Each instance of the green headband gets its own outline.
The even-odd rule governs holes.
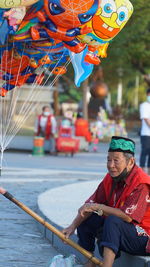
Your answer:
[[[115,137],[112,137],[109,148],[109,152],[113,151],[124,152],[130,153],[134,155],[135,151],[135,145],[133,141],[129,139],[125,138],[122,138],[116,137],[116,140]]]

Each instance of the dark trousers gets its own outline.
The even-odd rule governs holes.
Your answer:
[[[145,167],[146,163],[147,160],[147,167],[150,168],[150,136],[141,136],[141,150],[140,161],[140,165],[141,167]],[[147,159],[148,156],[148,161]]]
[[[140,256],[150,255],[150,254],[146,253],[146,245],[148,240],[148,236],[138,236],[134,225],[130,223],[125,222],[117,216],[112,215],[105,218],[93,213],[92,215],[79,226],[77,230],[79,241],[79,245],[92,253],[95,249],[95,238],[97,238],[97,242],[100,254],[103,255],[103,247],[107,247],[113,250],[117,257],[121,256],[120,255],[120,251],[123,251],[133,255],[142,255]]]

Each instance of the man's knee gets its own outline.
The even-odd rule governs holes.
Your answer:
[[[117,225],[118,226],[122,224],[123,222],[124,221],[120,218],[114,215],[108,215],[110,216],[106,217],[104,225],[112,226],[113,225]]]

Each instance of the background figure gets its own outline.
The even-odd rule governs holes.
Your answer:
[[[42,109],[42,114],[40,114],[36,120],[35,127],[35,134],[36,136],[40,136],[45,138],[45,140],[49,140],[50,144],[50,154],[55,154],[55,137],[57,130],[57,123],[52,111],[52,109],[48,106],[44,106]]]
[[[73,123],[72,118],[73,114],[72,110],[66,110],[64,113],[64,115],[60,122],[57,124],[59,124],[58,127],[58,136],[65,137],[72,137],[73,135]]]
[[[149,176],[150,174],[150,88],[148,88],[146,93],[147,95],[147,100],[140,105],[140,118],[142,122],[140,135],[141,137],[141,150],[140,161],[140,165],[144,170],[148,172]],[[148,169],[146,170],[146,165]],[[148,158],[148,162],[147,160],[147,156]],[[147,164],[146,164],[146,160],[147,162]]]
[[[68,128],[72,128],[73,124],[73,111],[71,110],[66,110],[64,113],[64,115],[61,121],[61,127]]]
[[[83,116],[81,112],[80,111],[77,115],[77,118],[75,122],[75,135],[77,136],[81,136],[85,137],[85,138],[87,142],[91,142],[91,134],[89,128],[89,124],[87,120],[83,118]]]

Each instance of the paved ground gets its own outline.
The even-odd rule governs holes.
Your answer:
[[[18,199],[35,211],[36,211],[37,199],[38,195],[48,189],[85,180],[90,181],[99,179],[100,176],[103,176],[106,170],[105,161],[108,145],[106,144],[100,144],[99,153],[82,153],[78,154],[73,158],[60,155],[57,157],[48,156],[40,157],[35,157],[28,153],[11,153],[5,152],[4,156],[2,176],[1,177],[1,185],[4,187]],[[38,230],[36,222],[29,216],[12,203],[1,196],[0,201],[1,216],[0,221],[1,236],[0,255],[0,267],[46,267],[51,257],[59,253],[50,244],[42,235]],[[137,151],[137,160],[138,162],[139,148],[139,144],[138,142]]]

